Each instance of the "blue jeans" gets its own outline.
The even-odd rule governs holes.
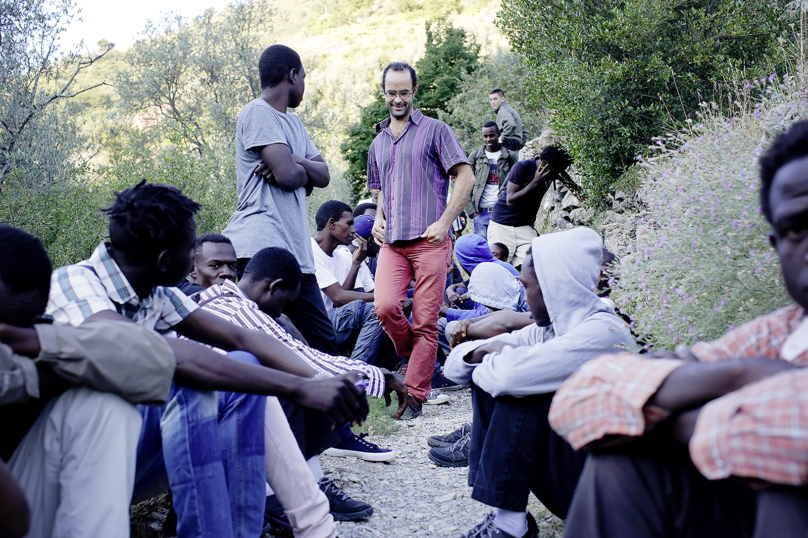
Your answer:
[[[490,224],[492,208],[481,208],[478,216],[473,219],[474,225],[474,233],[479,236],[487,240],[487,232],[489,224]]]
[[[341,307],[330,308],[327,312],[337,334],[337,341],[338,347],[342,347],[349,340],[356,336],[356,343],[350,358],[373,364],[386,336],[375,311],[374,305],[357,299]]]
[[[238,393],[194,390],[174,383],[167,403],[161,407],[138,406],[143,418],[143,425],[138,449],[134,499],[142,498],[150,492],[156,492],[167,483],[171,490],[173,503],[178,519],[177,538],[203,537],[232,538],[260,536],[263,525],[266,475],[264,441],[264,419],[265,397]],[[260,364],[252,354],[237,351],[229,354],[231,358],[254,364]]]

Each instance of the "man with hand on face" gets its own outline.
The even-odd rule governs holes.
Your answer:
[[[538,157],[517,162],[507,176],[506,187],[502,190],[493,210],[488,231],[488,244],[503,243],[510,252],[511,258],[508,262],[518,269],[523,260],[532,240],[538,235],[534,227],[537,215],[543,198],[549,188],[550,183],[557,179],[563,179],[569,184],[573,183],[565,171],[572,163],[572,159],[563,149],[551,145],[543,149]]]
[[[412,108],[419,84],[415,70],[406,63],[393,62],[382,73],[382,88],[390,117],[380,123],[380,131],[368,150],[368,189],[381,189],[373,232],[376,242],[381,245],[377,272],[383,276],[376,282],[375,309],[385,331],[392,339],[398,354],[409,359],[404,382],[410,391],[407,411],[394,417],[410,419],[418,417],[430,391],[438,344],[437,323],[452,252],[449,230],[453,220],[461,213],[474,184],[474,176],[461,147],[449,126]],[[414,277],[416,282],[413,294],[412,325],[404,315],[402,303]],[[451,202],[446,205],[450,176],[456,176]]]
[[[499,139],[500,133],[496,122],[490,121],[483,124],[482,133],[484,144],[468,157],[475,176],[475,184],[468,202],[465,207],[465,213],[474,220],[474,233],[486,239],[492,211],[499,197],[508,185],[505,180],[514,164],[518,161],[518,152],[510,150],[502,146]]]
[[[565,536],[593,538],[687,537],[700,538],[794,538],[808,535],[808,404],[808,345],[806,313],[808,306],[808,122],[801,121],[776,138],[760,161],[760,202],[763,215],[771,226],[770,239],[778,255],[786,288],[795,303],[741,325],[716,340],[647,355],[614,354],[595,359],[576,372],[558,391],[550,413],[551,426],[576,448],[590,452],[565,527]]]
[[[599,279],[602,257],[602,240],[596,232],[586,227],[537,237],[524,262],[521,277],[534,323],[518,331],[483,340],[460,343],[453,349],[445,364],[444,375],[459,383],[471,383],[474,414],[472,431],[468,435],[469,484],[473,487],[472,498],[496,509],[466,534],[465,538],[501,537],[506,538],[537,538],[538,532],[535,521],[526,511],[529,493],[533,492],[547,509],[560,517],[565,517],[585,459],[551,429],[548,422],[548,413],[554,393],[567,377],[588,361],[602,354],[636,347],[628,327],[594,292]]]
[[[378,353],[386,337],[373,306],[375,282],[364,262],[368,255],[368,242],[356,233],[353,226],[354,219],[350,206],[340,201],[330,200],[321,205],[315,218],[318,231],[311,240],[315,259],[316,275],[328,313],[337,334],[339,346],[356,337],[356,341],[351,358],[371,364],[376,363]],[[354,241],[359,243],[352,255],[346,247]]]

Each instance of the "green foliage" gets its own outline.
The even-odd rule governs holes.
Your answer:
[[[635,157],[666,124],[683,121],[695,112],[699,101],[716,99],[713,88],[736,70],[747,69],[752,76],[758,76],[776,55],[777,38],[788,28],[783,9],[786,0],[596,0],[504,0],[498,23],[530,71],[529,85],[537,100],[553,111],[549,122],[566,141],[584,177],[584,184],[593,200],[603,198],[618,175],[634,163]]]
[[[463,28],[456,28],[442,20],[426,22],[426,45],[424,57],[416,63],[415,68],[419,78],[419,88],[417,96],[417,106],[425,115],[435,118],[439,118],[439,112],[445,110],[448,101],[458,93],[461,78],[474,72],[478,66],[479,47]]]
[[[424,57],[414,65],[419,77],[419,88],[414,105],[426,115],[437,118],[446,108],[448,102],[460,89],[461,77],[469,77],[478,67],[479,45],[476,45],[462,28],[455,28],[444,20],[426,23],[427,43]],[[376,135],[378,123],[389,116],[383,96],[379,90],[372,102],[361,109],[359,119],[347,127],[345,141],[341,146],[343,155],[349,166],[345,176],[350,186],[351,197],[350,204],[367,195],[366,185],[368,148]]]
[[[772,75],[728,92],[734,107],[723,114],[716,103],[702,103],[696,122],[681,131],[657,139],[650,158],[643,158],[640,163],[643,173],[641,188],[646,207],[633,221],[637,235],[617,272],[621,278],[612,295],[618,305],[631,315],[640,334],[654,347],[671,349],[677,345],[714,339],[736,326],[791,302],[782,283],[778,260],[768,241],[769,226],[760,213],[758,159],[762,152],[761,139],[769,140],[789,123],[807,115],[800,96],[803,80]]]
[[[525,88],[527,78],[515,55],[507,52],[501,52],[484,59],[473,73],[462,75],[458,87],[458,93],[446,103],[446,113],[441,113],[439,118],[451,126],[467,154],[482,145],[482,124],[487,121],[495,121],[495,115],[488,99],[491,90],[497,88],[504,90],[508,102],[519,114],[531,137],[538,136],[544,123],[544,112],[534,105]]]
[[[159,128],[153,130],[153,135],[168,138],[174,145],[185,146],[202,154],[232,151],[238,113],[246,103],[260,95],[260,83],[257,70],[257,60],[268,43],[256,37],[267,31],[273,12],[265,0],[237,1],[227,6],[221,16],[209,9],[189,25],[181,17],[170,14],[157,24],[149,23],[145,31],[145,38],[137,41],[125,55],[126,68],[117,74],[116,82],[124,107],[133,113],[146,113],[158,120]]]

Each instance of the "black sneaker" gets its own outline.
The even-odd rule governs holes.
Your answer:
[[[448,467],[464,467],[468,466],[469,454],[470,449],[471,431],[448,447],[438,447],[430,449],[428,453],[429,459],[439,466]]]
[[[442,368],[441,370],[436,370],[431,381],[431,387],[434,389],[439,389],[443,391],[451,391],[464,389],[469,387],[469,385],[463,384],[459,384],[444,377],[442,372]]]
[[[266,504],[264,516],[264,527],[262,531],[262,537],[268,533],[279,538],[289,538],[293,537],[293,530],[282,506],[275,495],[271,495],[266,498]]]
[[[432,436],[427,439],[427,442],[430,447],[448,447],[453,444],[466,434],[471,432],[472,427],[472,423],[466,423],[451,433],[439,436]]]
[[[463,535],[463,538],[538,538],[538,527],[535,520],[531,514],[527,512],[527,519],[528,527],[526,533],[520,536],[514,536],[497,527],[494,522],[494,511],[487,515],[483,521]]]
[[[335,521],[355,521],[367,519],[373,514],[374,510],[372,506],[366,503],[352,499],[332,481],[324,477],[319,480],[318,485],[325,494],[329,501],[330,511]]]
[[[403,383],[405,379],[407,371],[408,366],[408,362],[409,361],[405,360],[394,373],[394,375],[397,379]]]
[[[408,397],[407,405],[405,411],[401,414],[400,420],[411,420],[420,416],[422,411],[423,403],[419,400],[410,394]]]

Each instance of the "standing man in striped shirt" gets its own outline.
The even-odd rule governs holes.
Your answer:
[[[409,388],[409,399],[406,411],[395,413],[394,418],[412,419],[418,416],[430,390],[438,344],[437,321],[453,247],[448,234],[451,223],[461,212],[474,184],[474,176],[462,148],[448,125],[425,115],[412,107],[419,83],[415,70],[406,63],[393,62],[383,70],[382,87],[390,117],[381,122],[379,133],[370,146],[368,157],[368,189],[381,189],[372,235],[381,246],[376,274],[384,275],[376,280],[375,309],[383,327],[394,342],[397,353],[410,358],[404,383]],[[413,299],[412,326],[403,314],[402,303],[413,276],[416,281]],[[446,206],[450,176],[457,176],[451,203]]]

